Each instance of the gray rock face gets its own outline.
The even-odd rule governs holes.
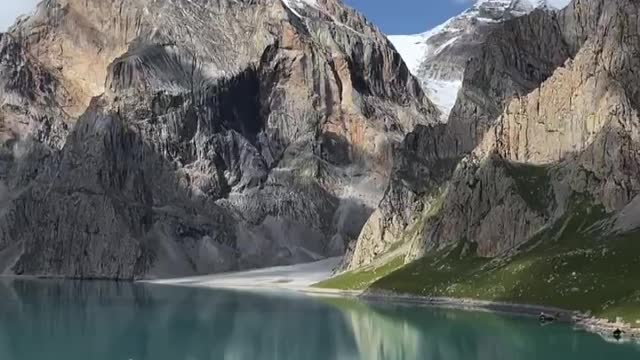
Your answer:
[[[309,4],[291,4],[275,0],[239,1],[134,0],[116,1],[47,0],[40,4],[35,15],[14,25],[1,49],[11,53],[3,82],[22,81],[23,106],[30,112],[50,112],[50,123],[33,116],[31,129],[41,127],[50,132],[21,129],[16,132],[33,146],[21,161],[1,166],[8,173],[0,218],[0,271],[7,273],[119,279],[177,276],[298,262],[341,254],[358,233],[386,188],[393,164],[393,150],[413,127],[435,123],[438,113],[385,37],[354,11],[332,0]],[[39,169],[26,175],[14,167]],[[32,86],[25,81],[45,82],[49,87]],[[34,76],[14,75],[20,67]]]
[[[363,231],[350,265],[352,269],[374,262],[398,248],[410,259],[423,256],[433,250],[461,241],[476,243],[478,255],[492,257],[512,252],[542,229],[547,228],[568,211],[570,199],[576,196],[586,197],[605,208],[613,218],[614,231],[624,232],[636,229],[628,214],[634,214],[634,200],[640,192],[638,184],[638,81],[636,73],[639,49],[637,20],[640,6],[634,1],[576,0],[560,13],[537,11],[507,22],[489,36],[478,58],[472,59],[466,67],[463,87],[448,124],[429,129],[419,129],[406,137],[387,194]],[[443,175],[433,169],[449,169]],[[450,163],[455,165],[435,166]]]

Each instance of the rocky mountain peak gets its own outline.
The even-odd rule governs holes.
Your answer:
[[[0,272],[88,277],[131,278],[204,273],[313,260],[342,254],[350,241],[356,238],[368,215],[383,196],[393,165],[393,151],[415,126],[435,123],[438,112],[383,34],[359,14],[336,0],[301,1],[167,0],[45,0],[32,17],[19,21],[7,36],[16,41],[0,43],[12,59],[0,67],[2,101],[16,100],[14,89],[21,90],[23,110],[0,109],[1,130],[14,131],[1,146],[5,148],[0,180],[12,196],[2,196],[0,219]],[[16,144],[27,150],[15,155]]]
[[[503,22],[529,13],[535,9],[556,10],[563,8],[568,5],[569,0],[479,0],[468,9],[438,26],[424,33],[412,35],[392,35],[388,37],[401,54],[412,72],[419,80],[424,90],[436,104],[442,113],[441,121],[446,122],[457,99],[458,92],[462,85],[462,78],[467,61],[476,54],[479,48],[488,34]]]
[[[489,21],[503,21],[516,16],[522,16],[536,9],[557,10],[565,8],[570,2],[570,0],[479,0],[470,8],[461,14],[464,16],[469,16],[474,17],[480,20]]]
[[[638,52],[637,21],[640,11],[637,1],[582,0],[573,2],[559,12],[535,11],[495,24],[477,45],[477,51],[464,66],[462,86],[449,123],[434,127],[419,128],[407,137],[399,152],[394,175],[387,194],[361,234],[351,265],[352,270],[407,253],[409,260],[431,256],[452,246],[470,247],[476,256],[510,262],[513,256],[521,256],[533,248],[551,246],[561,239],[568,242],[559,252],[567,256],[576,249],[597,249],[611,247],[613,239],[622,238],[637,242],[637,206],[640,195],[638,149]],[[580,225],[567,228],[574,221]]]

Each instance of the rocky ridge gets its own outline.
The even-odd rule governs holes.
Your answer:
[[[393,163],[393,150],[415,126],[435,123],[439,114],[384,36],[356,12],[333,0],[305,1],[260,0],[254,1],[120,0],[116,1],[44,0],[32,17],[20,20],[2,39],[2,128],[4,153],[2,170],[3,192],[0,215],[0,271],[4,273],[87,278],[149,278],[207,273],[312,260],[343,253],[350,240],[355,239],[386,186]]]
[[[446,123],[449,119],[449,115],[456,102],[468,60],[480,53],[490,33],[498,29],[507,21],[530,13],[537,9],[553,11],[566,7],[569,0],[478,0],[470,8],[440,25],[424,33],[412,35],[393,35],[388,37],[404,58],[413,74],[419,79],[423,88],[429,97],[437,104],[443,115],[441,119]]]
[[[363,230],[349,268],[356,269],[399,255],[411,260],[431,254],[454,244],[467,244],[465,253],[472,252],[484,258],[507,257],[540,234],[553,237],[556,226],[580,204],[588,203],[604,208],[606,217],[584,226],[605,236],[631,231],[640,225],[630,219],[637,213],[638,182],[638,84],[636,75],[638,48],[638,3],[633,1],[576,0],[560,12],[537,11],[505,22],[488,37],[480,51],[466,66],[462,88],[447,125],[419,128],[407,137],[401,149],[387,194]]]

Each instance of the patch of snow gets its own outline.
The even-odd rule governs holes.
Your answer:
[[[304,17],[295,9],[301,9],[307,6],[319,9],[319,6],[316,0],[282,0],[285,5],[286,6],[297,16],[300,18]]]
[[[387,36],[404,60],[412,74],[420,78],[425,92],[443,113],[443,120],[446,121],[450,112],[454,105],[460,88],[462,79],[451,79],[443,80],[432,78],[424,74],[419,74],[420,67],[432,57],[437,55],[460,40],[463,31],[471,31],[462,24],[468,24],[472,20],[484,23],[498,23],[513,16],[522,16],[538,8],[544,8],[556,10],[566,7],[572,0],[478,0],[469,9],[426,32],[412,35],[393,35]],[[444,43],[436,45],[432,43],[443,41],[440,39],[447,39]],[[506,16],[507,12],[511,16]]]
[[[317,8],[319,6],[317,2],[317,0],[284,0],[285,2],[292,3],[296,6],[300,7],[303,6],[308,6],[315,7]]]
[[[502,22],[502,20],[493,19],[485,17],[479,17],[478,20],[485,23],[489,23],[496,24]]]
[[[274,267],[248,271],[184,278],[150,281],[150,283],[158,284],[192,286],[215,288],[240,288],[303,289],[327,279],[331,277],[335,268],[340,264],[342,258],[336,257],[312,263],[287,266]]]
[[[428,39],[436,33],[430,31],[424,34],[412,35],[404,35],[390,36],[388,37],[407,65],[412,74],[417,76],[420,66],[425,61],[425,57],[429,52],[435,56],[457,41],[459,37],[455,36],[450,39],[433,51],[427,43]],[[427,79],[423,82],[427,83],[424,90],[427,95],[442,112],[442,120],[446,121],[452,108],[455,104],[459,90],[462,84],[461,79],[447,81],[434,79]]]
[[[449,46],[455,43],[459,38],[459,36],[455,36],[457,37],[453,37],[446,42],[440,46],[435,50],[434,55],[436,55],[440,53],[444,50]]]
[[[431,79],[433,80],[428,80],[425,91],[426,91],[428,96],[438,107],[442,112],[442,117],[441,121],[446,122],[452,109],[454,106],[458,96],[458,93],[462,86],[462,81],[460,80],[448,81]]]
[[[416,74],[418,69],[429,49],[427,43],[430,38],[443,32],[457,32],[462,30],[454,27],[452,23],[457,19],[456,18],[452,18],[424,33],[408,35],[389,35],[388,38],[392,43],[407,65],[412,73]]]
[[[557,10],[563,9],[570,4],[571,0],[478,0],[472,8],[473,9],[482,8],[496,10],[520,10],[529,12],[537,8],[545,8]]]
[[[449,19],[443,23],[421,34],[424,39],[426,40],[426,39],[443,32],[445,31],[452,32],[459,31],[460,29],[453,27],[453,23],[456,19],[456,17],[454,17]]]
[[[302,15],[295,9],[295,6],[293,6],[293,2],[290,0],[282,0],[284,5],[294,14],[298,17],[302,19]]]
[[[546,4],[551,7],[557,9],[563,9],[568,6],[571,2],[571,0],[546,0]]]
[[[426,54],[428,47],[424,38],[422,35],[397,35],[388,37],[407,65],[410,71],[415,75]]]
[[[519,0],[520,2],[524,2],[528,3],[531,9],[542,8],[546,8],[555,10],[559,10],[565,8],[570,4],[571,0]]]
[[[341,22],[336,18],[330,14],[323,10],[316,0],[282,0],[285,6],[291,11],[299,18],[305,18],[298,10],[304,9],[306,7],[310,7],[325,14],[327,16],[331,18],[334,24],[338,26],[342,27],[359,35],[365,35],[360,32],[349,26]]]
[[[501,6],[504,7],[508,7],[512,2],[512,0],[477,0],[474,6],[475,7],[486,6],[487,4],[491,5],[495,7]]]

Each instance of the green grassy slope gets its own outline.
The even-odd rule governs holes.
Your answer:
[[[466,255],[475,253],[462,250],[472,244],[463,242],[400,268],[378,279],[366,271],[359,273],[356,282],[353,274],[345,274],[341,278],[328,281],[324,286],[333,287],[383,289],[429,296],[442,296],[554,306],[572,310],[589,311],[599,317],[614,319],[620,317],[633,324],[640,318],[640,232],[623,236],[605,237],[604,233],[606,214],[600,206],[595,206],[587,199],[575,197],[568,214],[519,249],[519,254],[509,258],[489,259]]]
[[[402,257],[397,257],[391,261],[378,267],[370,267],[355,271],[348,272],[319,283],[314,285],[315,287],[322,288],[348,290],[361,290],[369,288],[373,283],[387,276],[396,270],[402,267],[404,262]]]

